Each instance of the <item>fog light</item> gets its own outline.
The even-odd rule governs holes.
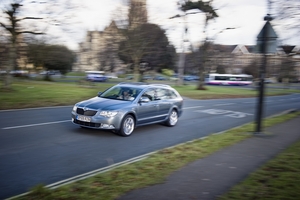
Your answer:
[[[106,124],[101,124],[101,128],[106,129],[114,129],[115,128],[114,125]]]

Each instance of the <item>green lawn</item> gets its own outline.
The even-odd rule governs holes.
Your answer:
[[[0,100],[0,109],[23,108],[35,107],[44,106],[52,106],[71,105],[79,101],[96,96],[98,92],[106,89],[113,85],[108,83],[104,83],[92,85],[85,83],[59,83],[55,82],[35,81],[28,81],[27,80],[14,82],[12,85],[13,91],[1,91]]]
[[[12,91],[7,91],[0,89],[0,106],[0,110],[9,109],[24,108],[44,106],[51,106],[72,105],[77,102],[82,100],[96,96],[99,91],[103,91],[116,83],[115,80],[111,80],[105,83],[91,83],[81,80],[66,82],[50,82],[42,81],[22,80],[16,79],[12,85]],[[206,99],[227,98],[250,97],[257,97],[257,90],[249,89],[243,89],[236,87],[207,86],[207,90],[196,90],[196,85],[186,85],[180,86],[172,85],[182,96],[194,99]],[[295,92],[300,92],[300,90],[274,89],[266,89],[266,95],[278,95],[287,94]],[[0,84],[1,89],[3,86],[2,81]]]

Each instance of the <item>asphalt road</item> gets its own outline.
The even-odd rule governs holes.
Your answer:
[[[257,98],[239,99],[199,100],[184,99],[184,112],[177,125],[172,128],[157,124],[137,128],[130,137],[121,137],[107,131],[84,129],[72,124],[70,119],[72,106],[15,110],[0,111],[0,199],[8,198],[26,192],[36,184],[50,184],[119,162],[154,151],[222,131],[251,122],[255,121],[257,105]],[[300,93],[285,96],[267,97],[264,102],[264,118],[290,109],[300,109]]]

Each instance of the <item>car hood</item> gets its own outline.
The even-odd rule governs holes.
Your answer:
[[[106,109],[110,110],[114,110],[126,107],[132,104],[132,102],[130,101],[115,100],[98,97],[95,97],[78,103],[76,105],[79,107],[83,107],[95,110],[102,110]]]

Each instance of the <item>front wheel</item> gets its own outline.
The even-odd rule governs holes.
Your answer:
[[[172,127],[176,125],[178,120],[178,114],[176,110],[174,109],[173,109],[170,114],[166,122],[166,125]]]
[[[134,130],[135,126],[135,122],[134,118],[130,115],[127,115],[127,117],[126,115],[122,121],[122,122],[119,132],[118,130],[119,135],[126,137],[131,135]]]

